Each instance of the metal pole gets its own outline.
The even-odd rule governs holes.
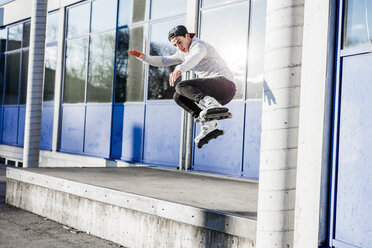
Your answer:
[[[23,163],[25,167],[38,167],[39,163],[40,145],[41,124],[42,114],[43,87],[44,69],[46,23],[47,11],[47,0],[33,0],[31,21],[30,44],[29,58],[28,77],[26,109],[24,145],[23,158]]]
[[[257,248],[278,247],[293,247],[293,242],[297,164],[298,134],[301,76],[304,0],[267,0],[267,14],[264,76],[265,74],[264,89],[264,98],[262,120],[261,152],[258,209],[257,238]]]

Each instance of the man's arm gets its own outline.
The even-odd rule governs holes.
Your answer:
[[[204,44],[198,43],[200,44],[196,44],[190,51],[191,54],[186,61],[179,65],[175,68],[175,71],[181,71],[181,73],[183,73],[190,70],[200,63],[201,60],[206,56],[207,52],[207,48]]]
[[[146,62],[153,66],[162,67],[174,65],[182,63],[182,61],[179,57],[177,53],[169,56],[154,56],[146,55],[143,53],[137,50],[129,50],[128,53],[129,54],[134,56],[141,60]]]
[[[169,81],[170,85],[173,86],[178,77],[183,73],[190,70],[200,63],[200,61],[204,58],[207,53],[207,47],[203,44],[197,44],[190,50],[191,55],[188,59],[181,64],[177,66],[176,67],[174,71],[170,74]]]

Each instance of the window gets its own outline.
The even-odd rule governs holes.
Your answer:
[[[90,12],[90,4],[86,4],[82,5],[79,5],[79,6],[68,9],[67,16],[68,14],[67,34],[67,38],[71,38],[80,36],[88,34],[89,30]]]
[[[57,42],[58,40],[59,21],[59,14],[58,12],[54,12],[54,13],[49,14],[47,18],[46,40],[47,45],[48,43]]]
[[[65,65],[65,77],[63,99],[63,103],[108,102],[112,102],[112,89],[114,69],[115,42],[116,12],[116,0],[97,0],[73,7],[69,8],[67,11],[68,18]]]
[[[127,28],[118,29],[117,40],[116,71],[115,86],[115,102],[123,102],[130,101],[134,102],[139,101],[143,101],[144,93],[144,64],[133,56],[128,56],[127,50],[136,49],[142,51],[144,50],[145,40],[145,29],[144,25]]]
[[[88,81],[87,96],[87,102],[111,102],[112,98],[112,88],[113,78],[114,62],[115,40],[115,32],[111,32],[92,36],[90,40],[89,59]]]
[[[29,47],[30,38],[30,34],[31,22],[25,22],[23,28],[23,47]]]
[[[7,50],[9,51],[19,49],[21,48],[22,42],[23,25],[21,24],[17,24],[19,25],[13,26],[8,28],[8,45]]]
[[[249,2],[241,2],[243,3],[234,4],[217,8],[209,9],[202,11],[201,16],[200,38],[208,42],[213,45],[221,56],[225,61],[234,75],[234,80],[237,90],[235,97],[235,99],[240,99],[243,97],[244,87],[246,62],[248,29],[248,18]]]
[[[262,99],[263,95],[263,85],[264,63],[265,38],[266,24],[266,0],[254,0],[256,1],[251,1],[250,12],[248,51],[248,57],[247,80],[247,90],[246,99]]]
[[[96,1],[92,2],[91,32],[98,32],[111,29],[114,29],[116,25],[116,0],[98,0],[100,1]]]
[[[45,57],[44,80],[44,86],[43,101],[54,101],[55,76],[57,64],[57,45],[58,41],[59,19],[59,12],[54,12],[49,14],[48,15],[47,19],[46,42]]]
[[[224,60],[234,75],[234,79],[237,89],[234,99],[262,99],[263,89],[264,51],[265,45],[266,9],[266,0],[242,1],[237,2],[222,0],[215,1],[209,0],[203,0],[200,17],[200,38],[213,45]]]
[[[21,77],[20,96],[20,103],[18,104],[26,104],[27,90],[28,69],[29,53],[29,51],[28,50],[24,50],[23,52],[22,50],[22,60]]]
[[[4,57],[6,61],[5,86],[5,95],[4,104],[10,105],[21,104],[26,104],[27,90],[28,65],[29,55],[30,29],[30,21],[26,21],[9,27],[8,26],[2,34],[3,39],[2,44],[2,51],[5,51]],[[6,40],[6,33],[8,33],[8,40]]]
[[[63,99],[63,103],[80,103],[84,102],[85,86],[86,72],[87,54],[88,38],[80,38],[82,39],[68,40],[66,44],[66,52],[65,73],[65,77]]]
[[[5,64],[5,54],[0,54],[0,105],[4,104],[3,103],[3,96],[4,84]]]
[[[372,1],[366,0],[349,0],[344,2],[346,2],[345,10],[345,19],[344,24],[345,28],[344,35],[344,48],[354,47],[359,45],[372,44]]]
[[[127,25],[145,20],[147,16],[147,0],[119,0],[119,7],[118,24],[119,28],[121,26]]]
[[[151,3],[151,19],[153,19],[165,17],[171,15],[177,15],[182,14],[186,12],[186,0],[171,0],[173,1],[165,0],[152,0]]]
[[[6,69],[5,90],[5,104],[18,104],[18,93],[19,87],[20,65],[20,53],[14,53],[10,54],[7,54]]]
[[[55,75],[57,63],[57,46],[50,46],[52,47],[47,47],[45,51],[45,68],[44,87],[44,91],[43,100],[46,101],[54,101],[54,97]]]
[[[0,53],[2,53],[6,51],[7,34],[7,30],[5,27],[4,29],[0,29]]]

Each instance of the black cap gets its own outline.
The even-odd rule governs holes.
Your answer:
[[[178,36],[184,36],[189,33],[188,32],[186,27],[182,25],[179,25],[174,27],[169,31],[168,38],[170,42],[173,38],[174,38]]]

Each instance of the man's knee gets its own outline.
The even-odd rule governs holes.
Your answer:
[[[176,92],[175,92],[173,96],[173,100],[177,102],[179,101],[180,94]]]
[[[184,88],[185,84],[182,80],[181,83],[180,81],[177,85],[176,83],[175,89],[176,93],[181,94],[182,89]]]

